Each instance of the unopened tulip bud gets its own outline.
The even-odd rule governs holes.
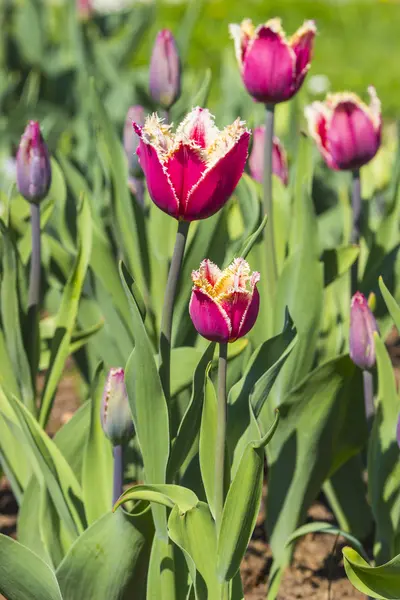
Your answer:
[[[38,204],[47,195],[51,182],[51,168],[48,150],[41,134],[39,123],[35,121],[30,121],[22,135],[16,158],[16,166],[17,186],[18,190],[23,197],[30,202]]]
[[[370,369],[375,365],[376,357],[375,353],[374,332],[378,332],[378,327],[374,316],[368,305],[367,299],[362,293],[356,292],[353,297],[351,302],[350,321],[350,330],[349,341],[350,357],[355,364],[364,370]]]
[[[249,159],[249,167],[251,175],[255,180],[261,183],[263,182],[264,164],[265,138],[265,126],[259,126],[254,129],[253,134],[253,144],[251,153]],[[285,150],[279,139],[275,136],[273,140],[272,163],[272,169],[274,174],[281,179],[282,183],[286,186],[288,185],[288,170],[286,154]]]
[[[149,74],[149,86],[151,96],[155,103],[167,110],[173,105],[180,95],[181,83],[181,70],[180,59],[174,37],[171,31],[164,29],[158,33],[153,49],[150,65]]]
[[[124,378],[124,370],[121,368],[111,368],[108,374],[105,385],[103,395],[101,411],[101,420],[103,431],[115,447],[127,442],[133,434],[133,425]]]
[[[123,134],[123,142],[124,148],[128,161],[130,176],[137,177],[143,176],[143,172],[139,164],[139,160],[136,152],[139,145],[139,138],[133,127],[133,122],[142,127],[144,126],[146,116],[145,109],[139,105],[129,107],[127,114]]]

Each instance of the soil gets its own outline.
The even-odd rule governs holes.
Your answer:
[[[365,600],[365,596],[356,591],[347,579],[344,571],[341,551],[346,541],[340,537],[337,541],[334,536],[325,534],[309,534],[300,540],[296,547],[292,564],[287,570],[281,583],[278,600],[294,600],[298,599],[319,600]],[[262,504],[255,531],[242,565],[241,570],[246,600],[265,600],[267,588],[266,582],[272,562],[271,551],[267,541],[263,524],[264,520],[263,502]],[[53,435],[72,415],[78,406],[78,395],[76,387],[76,379],[70,371],[64,377],[59,387],[48,428],[49,435]],[[16,534],[17,505],[7,481],[4,477],[0,482],[0,532],[15,538]],[[323,502],[315,502],[308,514],[308,521],[334,521],[334,517]],[[267,489],[264,485],[264,496]],[[0,600],[5,600],[1,594]]]

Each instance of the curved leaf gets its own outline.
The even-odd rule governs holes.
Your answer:
[[[121,495],[114,507],[114,511],[124,503],[130,500],[134,501],[143,500],[156,503],[171,508],[177,506],[182,514],[196,506],[199,502],[197,496],[189,489],[181,486],[170,484],[149,485],[137,485],[130,488]]]
[[[356,589],[368,596],[382,600],[398,600],[400,597],[400,554],[385,564],[377,567],[372,567],[352,548],[346,547],[343,549],[344,565],[347,576]]]

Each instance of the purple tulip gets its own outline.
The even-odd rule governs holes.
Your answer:
[[[372,85],[368,90],[370,95],[371,101],[368,107],[358,96],[352,93],[346,92],[328,95],[325,102],[314,102],[311,106],[307,107],[305,112],[308,122],[310,134],[315,140],[319,150],[326,163],[330,168],[338,170],[354,170],[360,168],[371,160],[378,151],[381,141],[381,130],[382,126],[381,113],[381,104]]]
[[[123,134],[123,142],[124,148],[128,161],[130,175],[136,178],[143,174],[136,152],[139,146],[139,139],[132,126],[133,122],[137,123],[142,128],[144,124],[146,115],[145,110],[140,104],[135,106],[131,106],[128,110],[125,122]]]
[[[250,133],[239,119],[221,131],[214,125],[214,119],[208,110],[197,107],[190,112],[178,127],[175,133],[155,114],[147,118],[144,127],[134,124],[134,128],[140,139],[138,151],[139,161],[145,175],[149,193],[153,201],[160,209],[179,220],[191,221],[204,219],[219,211],[232,194],[243,173],[247,158]]]
[[[255,180],[261,183],[263,182],[264,162],[265,138],[265,126],[258,126],[253,131],[253,144],[251,153],[249,159],[249,167],[251,175]],[[275,136],[273,140],[272,163],[272,169],[274,174],[281,179],[282,183],[286,186],[288,185],[288,170],[286,154],[285,150],[279,139]]]
[[[375,354],[374,332],[378,332],[378,327],[374,316],[368,305],[367,298],[360,292],[356,292],[353,297],[351,302],[350,319],[350,330],[349,341],[350,357],[355,364],[364,370],[371,369],[375,364],[376,359]]]
[[[127,442],[133,434],[133,425],[124,378],[124,370],[121,368],[110,368],[104,388],[101,411],[101,422],[104,433],[110,440],[115,447]]]
[[[192,321],[199,334],[209,340],[222,343],[233,342],[247,334],[253,327],[257,318],[259,310],[259,295],[256,285],[261,275],[257,272],[250,273],[250,268],[247,262],[242,258],[236,258],[229,267],[222,271],[208,259],[202,261],[199,270],[192,272],[193,287],[189,310]]]
[[[276,104],[290,99],[300,88],[309,69],[312,56],[313,45],[316,29],[314,21],[306,21],[288,41],[282,28],[280,19],[275,18],[255,28],[250,18],[245,20],[239,25],[235,24],[230,25],[230,32],[235,44],[236,54],[243,82],[249,93],[257,101],[267,104]]]
[[[174,104],[180,95],[181,83],[181,68],[179,54],[173,34],[167,28],[158,33],[155,42],[152,53],[149,71],[149,83],[150,93],[152,98],[156,104],[167,110]]]
[[[48,150],[41,134],[39,123],[35,121],[30,121],[27,126],[21,138],[16,158],[16,165],[17,187],[20,194],[28,201],[37,204],[47,195],[51,182],[51,165]]]

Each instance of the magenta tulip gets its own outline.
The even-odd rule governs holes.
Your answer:
[[[133,433],[133,424],[124,377],[124,370],[121,368],[111,368],[108,373],[105,384],[102,401],[101,412],[101,422],[104,433],[109,438],[113,445],[119,445],[129,440]]]
[[[47,146],[41,134],[39,123],[35,121],[30,121],[27,126],[21,138],[16,157],[16,164],[17,186],[19,192],[27,201],[38,204],[46,196],[49,190],[51,182],[51,165]]]
[[[178,127],[175,133],[155,114],[147,118],[144,127],[134,124],[134,128],[140,138],[138,151],[139,161],[146,177],[149,193],[153,201],[160,209],[179,220],[192,221],[209,217],[221,209],[233,192],[243,172],[247,158],[250,133],[239,119],[220,132],[214,123],[214,119],[208,110],[197,107],[191,111]]]
[[[151,96],[155,103],[163,108],[168,110],[175,102],[179,98],[181,86],[181,68],[179,54],[173,34],[167,28],[158,33],[153,49],[149,71],[149,86]]]
[[[356,292],[352,298],[350,314],[350,326],[349,343],[350,357],[354,363],[362,369],[367,370],[372,368],[375,364],[376,358],[375,353],[374,332],[378,332],[378,327],[374,316],[368,305],[368,301],[361,292]]]
[[[251,175],[255,180],[261,183],[263,182],[264,162],[265,140],[265,126],[258,126],[253,131],[253,144],[249,159],[249,167]],[[286,186],[288,185],[288,170],[286,153],[284,148],[279,139],[275,136],[273,140],[272,161],[272,170],[275,175],[281,179],[282,183]]]
[[[291,38],[287,39],[279,18],[275,18],[255,28],[250,18],[245,20],[240,25],[236,24],[230,25],[230,32],[235,44],[235,50],[244,85],[255,100],[267,104],[275,104],[289,100],[300,88],[309,69],[312,56],[313,45],[316,29],[314,21],[306,21]]]
[[[209,340],[223,343],[232,342],[248,333],[254,325],[258,315],[259,307],[259,295],[256,285],[261,275],[257,272],[250,273],[250,268],[247,262],[242,258],[235,258],[231,265],[222,271],[213,263],[207,259],[202,262],[198,271],[192,271],[193,286],[189,309],[192,321],[198,333]]]
[[[307,107],[305,112],[308,122],[310,135],[315,139],[320,152],[326,163],[330,168],[338,170],[353,170],[358,169],[370,161],[378,151],[381,141],[381,130],[382,126],[381,113],[381,104],[372,85],[368,90],[370,95],[370,105],[368,106],[355,94],[348,92],[329,94],[324,102],[314,102],[311,106]]]

